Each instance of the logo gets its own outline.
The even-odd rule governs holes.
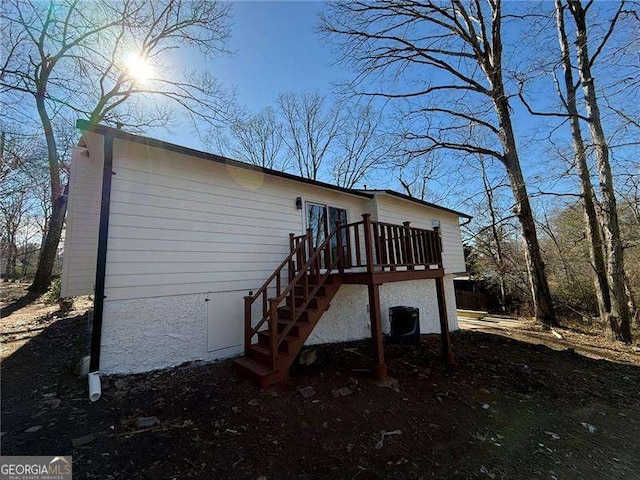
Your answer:
[[[0,459],[0,480],[72,480],[72,461],[71,456],[2,456]]]

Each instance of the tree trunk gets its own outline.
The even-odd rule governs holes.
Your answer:
[[[67,205],[67,197],[63,194],[60,176],[60,162],[53,128],[46,109],[44,88],[39,88],[36,98],[36,104],[43,128],[47,146],[51,193],[52,213],[47,223],[48,229],[40,253],[35,278],[28,290],[38,293],[44,293],[48,289],[51,282],[54,266],[65,218]]]
[[[609,318],[610,327],[615,338],[625,342],[630,343],[632,339],[630,327],[631,319],[624,282],[625,275],[622,242],[621,242],[615,194],[609,157],[609,148],[602,126],[595,86],[595,82],[592,76],[588,46],[586,19],[586,13],[579,0],[569,0],[569,7],[572,13],[576,24],[578,69],[585,99],[589,128],[595,151],[596,164],[598,169],[601,194],[603,220],[602,224],[607,258],[607,270],[611,299],[611,310]]]
[[[511,182],[511,186],[516,204],[515,210],[521,225],[521,229],[526,248],[525,250],[534,307],[534,314],[537,320],[546,325],[553,326],[558,326],[553,306],[545,271],[545,266],[540,251],[535,224],[526,188],[518,160],[506,158],[505,163]]]
[[[12,243],[12,255],[10,267],[11,271],[12,278],[15,280],[17,277],[17,267],[16,269],[17,264],[18,250],[14,239],[14,243]]]
[[[15,235],[13,234],[9,234],[7,244],[6,268],[5,275],[7,280],[11,280],[15,279],[16,274],[15,270],[16,260]]]
[[[586,150],[579,121],[578,111],[576,99],[576,87],[573,76],[570,58],[569,44],[567,39],[564,21],[564,11],[561,0],[556,0],[556,19],[563,65],[566,94],[566,102],[565,106],[568,112],[572,138],[575,154],[575,160],[578,167],[583,205],[583,211],[585,223],[585,230],[589,245],[589,250],[593,273],[593,279],[601,321],[608,322],[611,305],[606,267],[603,254],[602,236],[595,204],[595,198],[588,165]]]
[[[483,157],[480,155],[480,162],[481,166],[483,183],[487,197],[487,203],[489,210],[491,221],[491,230],[494,241],[496,244],[496,255],[498,271],[500,292],[500,296],[499,300],[502,313],[506,312],[506,292],[504,278],[505,271],[504,264],[504,260],[502,248],[502,240],[497,228],[497,215],[494,206],[494,197],[492,187],[488,178]]]
[[[634,321],[634,319],[636,324],[640,329],[640,311],[638,305],[631,289],[629,277],[625,274],[625,289],[628,299],[629,299],[628,303],[630,312],[631,320]]]
[[[513,133],[508,103],[505,95],[498,90],[498,94],[494,98],[494,103],[503,133],[504,158],[503,162],[509,176],[511,189],[515,200],[515,213],[519,220],[524,241],[530,284],[534,307],[534,314],[537,320],[548,326],[554,326],[558,325],[545,272],[545,268],[540,249],[533,215],[523,175],[521,169],[517,152],[514,133]]]
[[[502,65],[501,10],[501,2],[491,3],[493,12],[492,37],[491,50],[485,49],[485,56],[480,58],[480,63],[491,85],[490,96],[494,106],[499,124],[500,137],[503,145],[504,153],[501,159],[509,176],[511,189],[515,202],[514,212],[519,220],[525,246],[528,273],[534,308],[534,314],[537,320],[548,326],[558,326],[557,322],[537,236],[535,222],[519,160],[512,122],[508,97],[505,92]]]
[[[51,281],[61,235],[63,229],[67,206],[67,195],[61,195],[53,204],[52,212],[48,224],[48,228],[41,250],[34,280],[29,290],[36,293],[43,293],[47,291],[50,285]]]

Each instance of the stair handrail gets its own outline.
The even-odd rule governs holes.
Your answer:
[[[310,230],[306,233],[292,238],[300,240],[298,244],[292,248],[290,252],[256,292],[244,297],[245,305],[245,350],[248,349],[253,337],[269,317],[270,313],[270,307],[267,307],[268,302],[265,293],[269,287],[273,280],[277,278],[276,292],[280,291],[280,281],[282,270],[294,260],[307,245],[311,235]],[[263,304],[263,312],[262,317],[255,327],[251,327],[252,319],[252,305],[262,295],[264,299]]]
[[[327,247],[330,247],[332,237],[342,230],[346,226],[338,224],[334,230],[327,236],[323,243],[315,248],[313,253],[305,263],[299,268],[298,272],[277,298],[270,299],[271,304],[270,315],[271,349],[272,358],[273,362],[277,356],[280,345],[289,332],[297,322],[302,313],[307,307],[318,291],[324,284],[334,268],[334,260],[331,255],[330,248],[327,252]],[[306,279],[310,269],[317,262],[316,269],[318,276],[318,280],[317,284],[313,290],[309,292],[307,290],[305,297],[308,299],[297,308],[295,304],[295,288],[302,278]],[[290,310],[291,308],[290,322],[281,332],[277,333],[277,325],[278,317],[277,306],[289,295],[291,295]],[[322,251],[325,255],[325,273],[320,277],[320,266],[318,261]],[[341,249],[338,249],[337,261],[342,262],[342,254]],[[305,283],[305,288],[308,288],[308,283]]]

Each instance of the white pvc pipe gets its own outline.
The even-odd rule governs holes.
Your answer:
[[[89,398],[92,403],[100,399],[101,395],[101,385],[99,376],[99,372],[93,372],[88,374],[89,390]]]

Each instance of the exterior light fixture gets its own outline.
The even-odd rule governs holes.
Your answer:
[[[295,200],[296,208],[299,210],[303,209],[302,208],[302,197],[298,196],[297,198],[296,196],[296,202]]]

